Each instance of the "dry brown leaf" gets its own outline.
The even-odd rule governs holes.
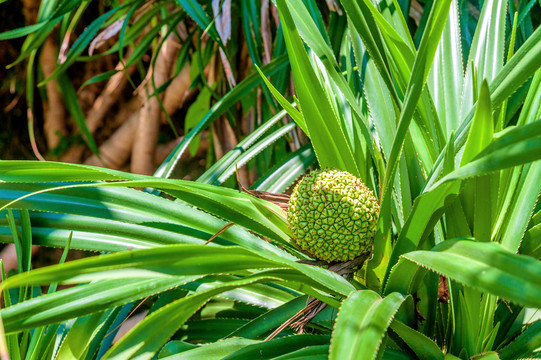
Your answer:
[[[224,51],[220,47],[219,51],[221,60],[222,60],[224,71],[230,87],[232,88],[236,85],[236,81],[234,76],[232,70],[230,63]]]
[[[212,6],[215,17],[215,25],[218,33],[223,44],[226,45],[228,41],[231,37],[231,0],[224,0],[220,9],[221,0],[212,0]]]
[[[271,5],[271,13],[273,17],[276,27],[278,27],[280,23],[279,13],[277,8],[275,4],[273,2]]]
[[[217,31],[224,46],[228,43],[227,42],[231,37],[231,0],[224,0],[221,7],[220,6],[221,0],[212,0],[212,6],[215,17],[215,24]],[[226,54],[221,47],[219,51],[223,65],[224,71],[230,87],[234,87],[236,85],[236,81],[232,71],[232,68]]]
[[[126,16],[124,16],[114,22],[97,35],[90,44],[88,52],[91,57],[95,49],[99,48],[111,38],[118,34],[122,28],[123,24],[125,20]],[[134,19],[136,20],[142,16],[146,12],[150,9],[155,0],[152,0],[147,2],[136,11],[134,15]]]
[[[342,15],[342,11],[340,7],[336,1],[337,0],[326,0],[327,5],[330,11],[332,11],[336,12],[340,15]]]
[[[88,52],[89,56],[93,56],[94,50],[100,47],[104,44],[111,38],[119,33],[122,28],[125,19],[125,15],[123,17],[117,20],[110,25],[96,36],[92,42],[90,43]]]
[[[269,0],[261,0],[261,33],[263,41],[264,52],[263,57],[263,65],[267,64],[271,61],[272,57],[272,39],[269,14]]]
[[[409,17],[411,17],[414,21],[417,26],[419,26],[420,22],[423,12],[423,8],[416,0],[412,0],[409,12]]]
[[[67,30],[65,34],[59,51],[58,58],[57,60],[58,64],[62,64],[66,61],[67,57],[67,53],[68,51],[71,34],[71,31]]]

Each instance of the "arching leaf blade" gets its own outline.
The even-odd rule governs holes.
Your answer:
[[[513,254],[496,243],[483,243],[467,240],[447,240],[437,246],[430,251],[416,251],[403,255],[404,258],[463,284],[498,296],[509,301],[526,306],[537,308],[541,308],[541,262],[528,256]]]
[[[343,303],[339,312],[334,329],[332,338],[329,358],[334,360],[359,358],[368,359],[375,359],[381,342],[386,332],[388,327],[405,298],[404,296],[398,293],[393,293],[382,299],[378,294],[369,290],[361,290],[352,293]]]

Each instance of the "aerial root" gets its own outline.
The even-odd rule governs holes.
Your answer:
[[[303,333],[306,325],[320,313],[327,305],[327,304],[313,297],[308,297],[307,305],[302,309],[281,325],[267,337],[264,341],[267,341],[272,339],[288,326],[291,326],[299,334]],[[329,266],[328,270],[334,272],[348,280],[352,278],[354,272],[361,267],[368,258],[370,254],[364,254],[356,258],[347,262],[336,263]],[[300,260],[301,263],[310,263],[315,265],[321,263],[316,261],[312,262],[304,260]]]

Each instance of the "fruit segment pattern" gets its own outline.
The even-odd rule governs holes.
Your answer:
[[[376,225],[379,212],[379,205],[371,190],[358,178],[348,172],[330,169],[314,170],[300,180],[294,189],[291,196],[287,215],[294,241],[304,250],[317,259],[329,262],[341,261],[345,262],[367,253],[371,252]]]

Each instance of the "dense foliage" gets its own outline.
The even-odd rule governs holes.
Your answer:
[[[227,69],[222,77],[225,93],[198,119],[152,177],[98,167],[55,162],[0,161],[0,241],[16,243],[20,273],[3,281],[4,308],[0,311],[3,333],[0,350],[15,359],[182,359],[315,358],[404,359],[414,358],[509,359],[541,356],[541,210],[538,200],[541,188],[541,31],[535,22],[536,1],[486,1],[482,4],[447,0],[427,2],[417,24],[402,15],[411,11],[408,1],[328,1],[326,8],[311,0],[276,0],[280,25],[272,28],[273,57],[262,62],[263,38],[258,30],[263,20],[249,1],[223,2],[224,9],[241,9],[245,41],[255,69],[236,85]],[[308,256],[293,244],[285,213],[271,200],[273,193],[283,193],[307,168],[320,166],[341,169],[357,176],[378,196],[380,208],[372,255],[350,281],[321,266],[312,265]],[[128,19],[146,3],[135,0],[117,4],[92,22],[74,43],[49,79],[63,76],[100,31],[120,19],[121,30],[111,52],[132,46],[132,57],[154,46],[156,55],[167,38],[187,16],[209,37],[206,49],[219,55],[224,67],[236,50],[234,42],[225,43],[210,5],[188,0],[169,1],[151,3],[147,21],[154,21],[156,31],[143,36]],[[222,115],[230,116],[238,102],[257,111],[262,122],[230,151],[216,161],[195,181],[168,179],[191,144]],[[0,38],[27,36],[21,57],[31,64],[36,51],[55,24],[77,22],[89,2],[68,0],[56,7],[42,5],[38,24],[0,34]],[[108,254],[31,270],[31,244],[96,251]],[[221,186],[246,162],[259,176],[249,192]],[[313,297],[327,305],[298,335],[289,325]],[[113,336],[138,302],[149,297],[145,318],[112,345]],[[81,116],[77,125],[92,150],[99,151]],[[294,96],[287,92],[290,74],[294,82]],[[468,8],[482,6],[477,19]],[[79,285],[56,291],[59,283]],[[277,102],[284,110],[271,113]],[[93,80],[111,78],[111,72]],[[72,101],[73,114],[80,114]]]

